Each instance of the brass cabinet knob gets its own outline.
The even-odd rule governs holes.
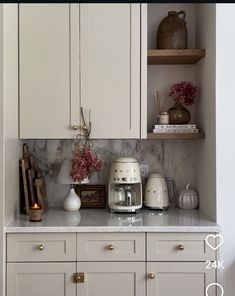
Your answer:
[[[44,250],[44,244],[43,246],[42,244],[38,246],[38,250],[40,251]]]
[[[74,283],[84,283],[84,279],[85,277],[84,273],[74,273],[73,276]]]
[[[108,249],[112,251],[113,249],[114,251],[114,245],[112,244],[111,243],[108,247]]]
[[[85,124],[83,127],[82,125],[82,130],[86,131],[87,130],[87,126]]]
[[[78,130],[79,126],[77,125],[73,125],[72,128],[74,130]]]
[[[154,279],[155,278],[155,274],[153,273],[149,273],[148,276],[149,279]]]
[[[178,245],[177,248],[178,250],[183,251],[184,249],[184,245],[180,244],[182,245]]]

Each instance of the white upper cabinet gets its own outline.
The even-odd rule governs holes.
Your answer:
[[[90,118],[92,126],[92,132],[91,137],[96,138],[140,138],[140,4],[80,4],[81,25],[80,29],[81,47],[81,103],[84,110],[90,110]]]
[[[69,138],[73,136],[73,132],[71,128],[71,98],[70,69],[70,6],[67,4],[19,4],[19,85],[20,105],[20,138]],[[79,120],[80,107],[77,111],[77,124]]]
[[[81,106],[86,121],[91,121],[92,130],[91,138],[140,138],[140,66],[141,62],[140,53],[141,42],[140,37],[141,20],[139,4],[20,4],[19,13],[20,100],[20,138],[73,138],[80,132],[80,128],[83,124],[81,120]]]

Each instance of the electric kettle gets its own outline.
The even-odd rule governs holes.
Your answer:
[[[149,178],[146,184],[145,190],[144,203],[145,207],[152,209],[166,210],[169,206],[169,199],[168,190],[167,186],[166,181],[171,183],[172,185],[174,195],[174,199],[175,201],[176,193],[176,188],[175,181],[171,178],[165,178],[160,174],[156,173],[152,173]]]

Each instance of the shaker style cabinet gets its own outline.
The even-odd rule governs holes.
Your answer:
[[[147,233],[147,296],[170,296],[174,295],[181,296],[205,296],[206,287],[215,281],[215,269],[206,269],[207,265],[206,260],[212,261],[216,260],[216,252],[206,244],[207,233]],[[208,296],[216,296],[212,286],[208,292]]]
[[[206,260],[214,261],[216,257],[216,252],[208,250],[205,246],[206,233],[112,233],[107,233],[21,233],[7,235],[7,296],[26,296],[30,295],[89,296],[99,295],[106,296],[189,296],[205,296],[206,287],[210,284],[215,282],[215,269],[206,269]],[[208,291],[208,296],[216,296],[215,290],[211,287]]]
[[[91,122],[92,131],[91,138],[140,138],[140,45],[140,4],[19,4],[19,77],[20,111],[20,138],[72,138],[81,133],[84,125],[81,114],[82,111],[86,122]]]
[[[70,102],[71,96],[70,73],[70,7],[66,4],[19,4],[19,76],[20,138],[70,138],[73,134],[71,127],[72,123],[71,112],[72,105]],[[77,107],[78,111],[75,123],[80,121],[79,107]]]
[[[57,233],[40,233],[20,234],[7,235],[7,296],[37,296],[42,295],[49,296],[53,295],[62,296],[76,296],[76,286],[73,280],[73,274],[76,273],[76,234],[72,233]]]
[[[77,269],[79,274],[80,271],[84,272],[84,283],[77,283],[77,296],[92,296],[97,295],[108,296],[112,295],[113,296],[145,296],[145,263],[143,262],[77,262]]]
[[[52,262],[48,263],[42,262],[44,263],[9,263],[7,266],[7,276],[8,280],[7,285],[7,296],[33,296],[42,296],[40,295],[49,296],[53,295],[60,296],[76,296],[76,286],[73,282],[72,277],[76,270],[76,263],[66,262],[60,263],[56,263]]]
[[[132,234],[122,233],[103,233],[99,234],[95,233],[50,233],[7,234],[7,296],[37,296],[42,295],[49,296],[53,295],[64,296],[92,296],[96,295],[109,296],[145,296],[145,233]],[[132,262],[135,260],[139,262]]]
[[[7,276],[8,280],[7,291],[7,296],[42,296],[40,295],[49,296],[53,295],[60,296],[92,296],[96,295],[109,296],[145,296],[145,262],[95,262],[78,262],[76,271],[76,263],[67,262],[59,263],[44,263],[9,263],[7,269],[8,269]]]
[[[148,276],[147,287],[147,296],[170,296],[174,295],[181,296],[205,296],[205,291],[207,286],[215,281],[215,271],[213,270],[206,269],[206,265],[205,262],[148,262],[147,265]],[[208,296],[215,296],[215,291],[212,286],[208,292]]]

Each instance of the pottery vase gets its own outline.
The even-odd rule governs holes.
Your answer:
[[[190,119],[190,112],[180,103],[176,102],[174,106],[168,110],[169,118],[169,123],[172,124],[185,124],[189,123]]]
[[[163,19],[159,25],[157,32],[157,49],[183,49],[187,48],[187,30],[186,23],[185,19],[186,15],[185,11],[182,10],[178,12],[174,11],[170,11],[168,12],[168,16]],[[179,16],[181,15],[182,17]]]

